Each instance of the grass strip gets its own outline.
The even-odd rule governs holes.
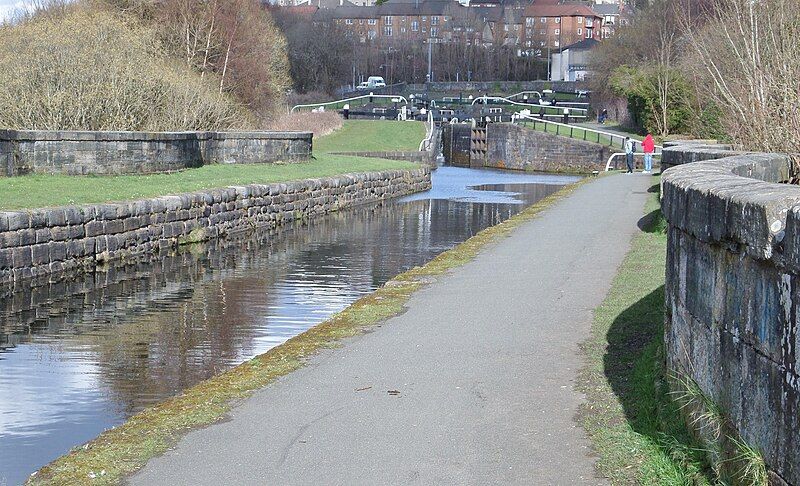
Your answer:
[[[425,124],[421,122],[405,121],[398,121],[346,120],[342,128],[331,134],[314,141],[314,152],[318,154],[334,152],[365,152],[388,151],[417,151],[420,143],[425,137],[426,133]]]
[[[142,175],[95,176],[45,175],[32,175],[4,178],[0,178],[0,210],[22,209],[131,200],[238,185],[259,184],[325,177],[348,173],[414,168],[418,166],[410,162],[394,161],[370,158],[321,154],[312,161],[288,164],[216,164],[170,173]]]
[[[483,248],[505,236],[591,179],[584,179],[549,196],[502,223],[484,230],[452,249],[442,253],[428,263],[399,275],[371,294],[361,298],[341,312],[320,324],[261,355],[186,390],[182,394],[137,414],[121,425],[105,432],[85,445],[78,447],[39,470],[27,483],[34,485],[115,484],[144,465],[151,458],[163,453],[191,429],[208,425],[223,418],[235,402],[248,396],[254,391],[303,366],[309,358],[321,350],[338,346],[341,339],[358,335],[373,326],[401,312],[409,297],[433,278],[474,259]]]
[[[579,420],[587,431],[599,456],[598,468],[614,484],[704,485],[714,483],[713,474],[705,459],[704,451],[690,436],[678,404],[669,392],[664,362],[664,295],[666,248],[666,224],[660,213],[656,185],[651,188],[652,195],[646,206],[646,215],[641,226],[645,229],[633,238],[631,248],[622,264],[605,300],[595,311],[591,336],[582,346],[587,363],[579,375],[578,389],[588,397],[579,412]]]

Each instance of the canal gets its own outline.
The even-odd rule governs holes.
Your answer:
[[[35,470],[135,413],[209,377],[264,352],[324,320],[403,271],[422,264],[487,227],[500,222],[578,178],[574,177],[443,167],[434,172],[431,191],[376,205],[362,206],[272,231],[245,235],[180,249],[174,254],[112,268],[46,286],[14,292],[0,289],[0,485],[21,483]]]

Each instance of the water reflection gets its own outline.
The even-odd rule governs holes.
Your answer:
[[[185,248],[173,254],[109,268],[85,276],[40,287],[15,289],[0,296],[0,482],[19,483],[37,468],[138,411],[208,377],[263,352],[329,317],[401,272],[425,262],[488,226],[495,225],[575,178],[449,168],[436,171],[433,190],[395,202],[353,209],[282,229]]]

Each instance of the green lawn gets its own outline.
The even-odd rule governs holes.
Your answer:
[[[413,168],[418,166],[414,163],[357,157],[337,156],[322,154],[310,162],[290,164],[214,165],[167,174],[111,176],[34,175],[6,178],[0,178],[0,209],[19,209],[128,200],[229,186],[257,183],[267,183],[329,176],[346,173]]]
[[[622,143],[621,139],[615,137],[612,145],[610,137],[591,132],[577,126],[566,127],[542,122],[526,121],[521,123],[528,128],[582,140],[598,143],[608,146],[612,146],[616,148],[622,149]]]
[[[415,168],[415,163],[359,157],[331,155],[336,151],[416,151],[425,134],[424,124],[419,122],[371,121],[346,121],[341,130],[314,140],[315,159],[309,162],[286,164],[223,165],[212,165],[166,174],[109,176],[32,175],[0,179],[0,210],[20,209],[129,200],[237,185],[277,182],[329,176],[346,173]]]
[[[314,149],[315,153],[367,151],[417,151],[420,143],[425,137],[426,132],[424,123],[407,121],[402,122],[394,121],[346,120],[343,128],[331,134],[314,141]]]
[[[615,484],[701,485],[715,483],[715,479],[705,460],[703,452],[688,433],[678,404],[667,388],[664,365],[664,295],[666,247],[665,223],[661,215],[657,199],[658,179],[654,177],[653,195],[646,208],[648,217],[645,229],[634,237],[631,248],[619,271],[605,300],[595,311],[591,338],[581,346],[589,362],[580,374],[579,389],[588,397],[579,414],[581,423],[587,430],[599,457],[599,469]]]

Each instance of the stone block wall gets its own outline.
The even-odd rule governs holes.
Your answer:
[[[664,172],[662,209],[668,222],[668,250],[666,274],[666,346],[668,367],[695,380],[703,391],[720,406],[744,440],[762,452],[770,469],[788,484],[800,484],[800,328],[800,187],[776,182],[788,180],[793,167],[788,156],[772,154],[742,154],[717,146],[678,145],[665,149],[665,159],[696,162],[671,168]]]
[[[311,158],[312,134],[308,132],[157,132],[23,131],[1,130],[0,135],[0,176],[13,176],[29,174],[108,175],[154,173],[172,171],[215,163],[262,163],[303,160]]]
[[[260,228],[272,228],[297,219],[312,217],[347,207],[404,195],[430,188],[430,168],[423,167],[413,170],[395,170],[271,184],[234,187],[120,203],[0,212],[0,285],[11,285],[34,278],[70,271],[90,270],[98,264],[174,247],[181,244],[221,237],[233,233]]]
[[[612,152],[610,148],[603,145],[542,132],[517,125],[496,123],[487,125],[487,152],[484,166],[488,167],[532,171],[586,173],[603,169]]]

